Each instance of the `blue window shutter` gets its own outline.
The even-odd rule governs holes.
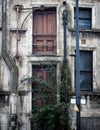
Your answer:
[[[80,51],[80,86],[81,90],[90,91],[92,90],[93,83],[92,82],[92,70],[93,72],[92,68],[93,64],[91,63],[93,63],[92,58],[92,51]]]
[[[79,8],[79,29],[91,29],[91,9],[89,8]],[[76,8],[74,8],[74,27],[76,24]]]

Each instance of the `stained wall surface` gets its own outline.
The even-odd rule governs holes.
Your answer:
[[[11,0],[7,0],[7,50],[9,54],[16,64],[18,68],[19,73],[18,80],[18,92],[26,92],[22,95],[18,96],[18,102],[17,106],[18,114],[18,120],[22,122],[23,126],[21,129],[30,130],[30,123],[29,118],[25,115],[30,112],[32,107],[31,100],[32,102],[32,85],[27,80],[23,80],[26,79],[32,76],[32,65],[34,65],[38,64],[43,61],[55,63],[56,61],[57,67],[57,74],[59,78],[60,72],[60,66],[63,59],[63,54],[64,48],[63,43],[64,39],[63,28],[63,22],[62,17],[63,5],[62,7],[63,0]],[[79,3],[79,7],[84,8],[91,8],[92,13],[91,14],[91,22],[92,20],[91,29],[89,30],[83,30],[79,32],[79,40],[80,50],[85,51],[92,51],[93,53],[93,89],[92,91],[88,91],[82,92],[81,97],[86,99],[86,104],[82,105],[81,116],[82,117],[100,117],[100,101],[99,103],[100,95],[100,54],[99,56],[100,48],[100,1],[98,0],[80,0]],[[39,55],[33,55],[32,52],[32,44],[33,20],[32,9],[35,7],[39,7],[43,4],[46,8],[51,7],[55,7],[56,9],[57,33],[57,52],[56,56],[51,55],[47,56]],[[0,100],[0,117],[1,125],[4,121],[4,123],[8,123],[9,119],[10,107],[9,103],[10,78],[11,74],[9,69],[2,57],[2,19],[0,19],[0,75],[0,91],[1,96]],[[76,48],[76,38],[74,24],[74,14],[75,0],[65,0],[67,4],[66,6],[67,12],[67,29],[66,27],[67,32],[66,36],[67,42],[67,48],[66,48],[68,60],[69,60],[71,73],[72,83],[72,90],[73,94],[72,98],[75,97],[75,59],[69,55],[74,53]],[[73,117],[73,128],[75,128],[75,114],[73,111],[73,105],[71,105],[72,109]],[[18,15],[15,9],[16,5],[20,5],[22,7],[18,13]],[[2,2],[0,2],[0,16],[2,16]],[[0,126],[3,130],[7,130],[7,128],[3,126]],[[2,95],[2,92],[9,92]],[[16,58],[16,54],[18,54],[18,59]],[[23,81],[25,82],[20,82]]]

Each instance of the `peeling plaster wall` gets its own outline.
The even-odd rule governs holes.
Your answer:
[[[26,91],[26,94],[18,97],[18,107],[17,105],[18,113],[18,119],[20,123],[21,121],[23,125],[23,129],[26,128],[29,130],[30,125],[28,117],[26,117],[26,113],[30,112],[31,110],[31,84],[26,81],[22,83],[21,82],[24,78],[31,77],[32,75],[32,64],[37,63],[41,61],[48,61],[56,62],[54,61],[60,62],[62,61],[63,51],[63,33],[62,16],[61,9],[63,0],[18,0],[8,0],[9,5],[8,12],[8,42],[8,49],[9,53],[13,59],[14,59],[19,70],[19,85],[18,87],[19,91],[23,91],[22,90]],[[33,56],[32,53],[32,14],[28,17],[23,26],[23,29],[25,29],[25,32],[22,32],[20,41],[18,41],[18,50],[20,58],[19,57],[19,62],[15,61],[17,37],[16,32],[17,24],[16,11],[14,10],[14,6],[18,4],[21,5],[26,8],[31,8],[37,6],[38,8],[41,4],[52,7],[53,6],[57,7],[57,57],[43,57]],[[98,34],[91,34],[90,32],[90,36],[87,31],[84,38],[81,32],[80,35],[80,49],[83,50],[93,50],[93,81],[94,91],[100,91],[100,58],[99,54],[100,50],[100,40],[99,36],[96,35]],[[72,82],[73,90],[74,92],[74,60],[72,57],[68,56],[73,53],[75,49],[75,33],[72,33],[69,29],[73,28],[74,23],[73,18],[74,20],[74,14],[73,9],[75,5],[75,0],[66,0],[68,4],[67,3],[68,11],[68,23],[67,36],[68,58],[70,62],[70,65],[72,77]],[[91,7],[93,12],[93,20],[92,25],[93,29],[100,29],[100,17],[99,19],[100,13],[100,4],[99,0],[80,0],[79,5],[82,7]],[[87,101],[86,105],[82,105],[82,109],[81,116],[87,116],[85,117],[92,116],[100,116],[99,102],[92,102],[94,101],[90,99],[92,97],[88,96],[87,95],[86,100]],[[0,59],[0,83],[2,90],[9,91],[10,78],[10,74],[9,70],[2,59]],[[9,109],[8,100],[6,102],[6,96],[4,96],[4,97],[0,99],[0,109],[1,113],[4,113],[4,118],[2,118],[2,114],[0,114],[0,119],[3,120],[7,121],[5,116],[9,113]],[[18,28],[20,29],[24,19],[31,10],[32,9],[28,10],[22,10],[19,15],[18,18]],[[82,39],[86,39],[86,44],[82,44]],[[0,55],[1,53],[1,41],[0,39]],[[98,95],[96,98],[99,99]],[[1,3],[0,5],[0,10],[1,8]],[[1,31],[0,33],[0,38],[1,36]],[[1,26],[1,22],[0,20],[0,24]],[[74,112],[74,116],[75,118],[75,114]],[[75,125],[75,121],[73,124]],[[0,14],[1,16],[1,11]],[[58,69],[60,68],[59,66]],[[92,114],[95,113],[94,115]]]

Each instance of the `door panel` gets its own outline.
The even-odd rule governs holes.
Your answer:
[[[32,95],[33,103],[32,101],[33,106],[35,106],[38,110],[41,106],[45,105],[45,98],[44,100],[43,96],[41,96],[43,86],[38,84],[39,83],[33,83],[32,88],[33,88]],[[46,69],[39,66],[35,67],[33,69],[33,76],[34,76],[38,79],[40,79],[44,81],[44,82],[48,82],[48,74]]]
[[[38,37],[34,38],[34,42],[33,46],[34,50],[35,55],[36,54],[40,53],[38,54],[43,54],[44,51],[45,54],[52,53],[56,53],[56,49],[55,38],[54,38],[51,36],[45,37],[47,36],[36,36]]]
[[[56,11],[47,10],[45,11],[36,11],[33,15],[33,53],[36,54],[55,54],[56,52]]]

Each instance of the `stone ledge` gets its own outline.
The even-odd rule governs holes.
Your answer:
[[[100,33],[100,29],[89,29],[91,30],[85,29],[80,29],[79,32],[83,32],[92,33]],[[77,31],[73,28],[70,28],[69,31],[73,32]]]
[[[18,31],[20,33],[24,33],[28,30],[24,28],[25,29],[18,29]],[[17,32],[17,28],[11,28],[10,31],[14,33],[16,33]]]
[[[9,95],[10,95],[10,92],[9,91],[1,90],[0,91],[0,96]]]
[[[98,96],[96,95],[100,96],[100,91],[96,92],[98,91],[91,92],[93,91],[81,91],[80,94],[82,96]],[[77,95],[74,93],[76,92],[72,92],[68,95],[73,96]]]
[[[81,91],[81,95],[87,95],[91,96],[100,95],[100,91],[96,92],[91,92],[85,91]]]
[[[10,95],[10,91],[0,90],[0,96],[3,96],[8,95],[9,96]],[[19,97],[21,95],[26,95],[27,93],[27,91],[22,90],[24,91],[19,91],[18,93]]]

